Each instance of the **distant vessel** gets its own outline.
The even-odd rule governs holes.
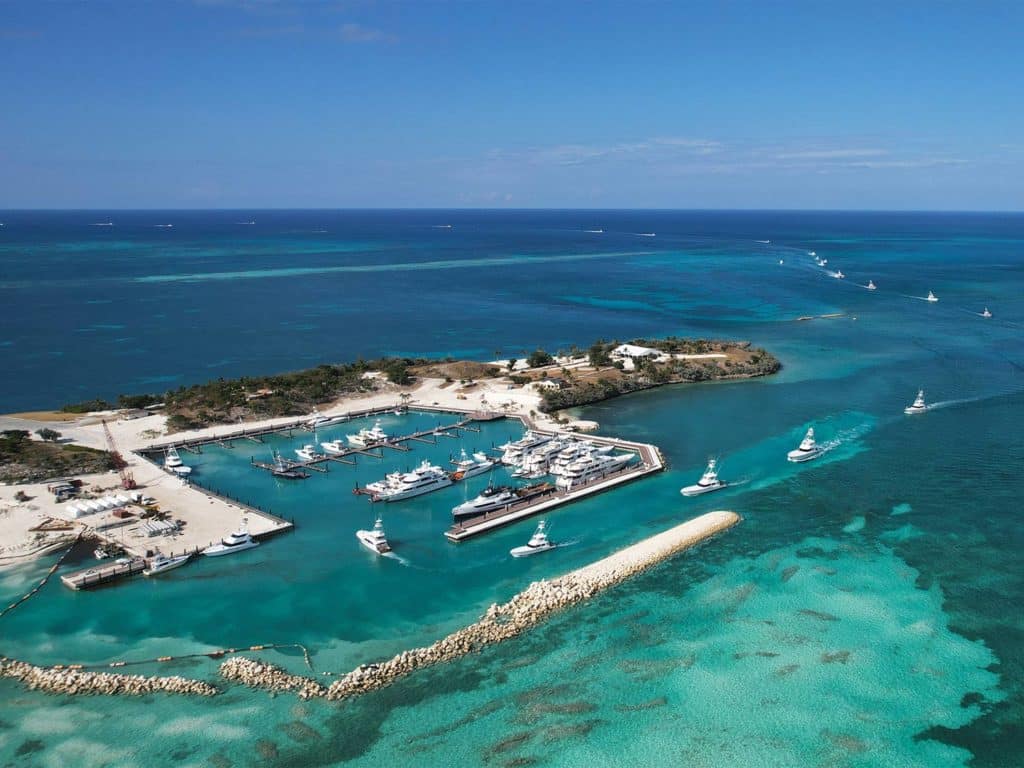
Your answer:
[[[192,468],[188,466],[184,465],[175,447],[171,446],[167,451],[165,456],[164,467],[170,471],[180,476],[186,476],[192,473]]]
[[[920,414],[926,412],[928,408],[925,402],[925,395],[924,390],[919,390],[917,396],[912,404],[904,409],[904,413],[909,415]]]
[[[387,502],[393,502],[425,494],[452,485],[453,481],[451,476],[440,467],[432,464],[425,459],[415,470],[397,476],[389,475],[385,485],[373,495],[374,500],[381,500]]]
[[[845,278],[845,276],[840,269],[835,272],[836,273],[832,273],[832,277],[836,278],[837,279],[841,279]]]
[[[934,292],[929,291],[926,300],[930,302],[937,302],[940,300],[932,293]]]
[[[556,548],[557,544],[550,542],[547,536],[545,521],[541,520],[537,528],[526,545],[513,548],[509,553],[514,557],[522,557],[531,555]]]
[[[158,552],[154,557],[149,560],[148,567],[143,570],[143,575],[149,577],[178,567],[185,564],[190,558],[191,554],[186,554],[174,557],[170,557]]]
[[[784,264],[784,260],[782,259],[780,259],[778,263],[780,264],[778,265],[782,265]]]
[[[593,233],[600,234],[604,233],[604,229],[589,229],[591,230],[586,230],[587,233]]]
[[[383,442],[387,440],[388,436],[383,430],[381,426],[381,421],[378,419],[375,423],[373,428],[368,429],[364,428],[354,435],[347,435],[347,439],[350,444],[359,447],[365,447],[368,445]]]
[[[992,314],[986,306],[983,312],[979,315],[985,318],[990,318],[993,316]]]
[[[869,283],[865,286],[869,290],[876,290],[877,286],[873,283],[873,280],[869,280]]]
[[[168,223],[170,224],[158,224],[154,225],[155,227],[160,228],[171,228],[175,225]]]
[[[818,458],[824,453],[824,449],[817,445],[815,441],[814,432],[813,428],[809,428],[804,438],[801,442],[798,448],[791,451],[787,454],[787,459],[792,462],[803,462]]]
[[[255,225],[257,221],[253,220],[249,220],[251,221],[246,221],[238,222],[238,224],[243,225]]]
[[[391,547],[386,538],[381,516],[378,516],[372,530],[357,530],[356,536],[360,543],[371,551],[377,554],[383,554],[391,551]]]
[[[706,470],[696,484],[684,487],[680,491],[682,495],[689,497],[700,495],[727,487],[728,484],[718,479],[717,472],[716,459],[710,458]]]
[[[96,222],[91,224],[91,226],[113,226],[112,222],[108,220],[109,221],[103,222]]]
[[[452,225],[450,224],[442,224],[440,225],[433,225],[432,224],[433,228],[452,229]]]
[[[772,242],[769,240],[757,240],[756,242],[764,244],[769,244]]]
[[[649,233],[638,233],[639,236],[648,237],[655,237],[656,233],[651,232]]]
[[[467,479],[484,473],[492,469],[495,465],[495,461],[491,460],[487,455],[481,452],[476,452],[472,454],[472,458],[467,455],[465,450],[462,448],[459,460],[452,460],[455,467],[453,475],[455,479]]]
[[[243,518],[242,524],[238,530],[226,536],[217,544],[212,545],[206,548],[202,551],[205,556],[221,556],[246,550],[259,546],[259,543],[252,538],[247,529],[247,519]]]
[[[816,257],[817,256],[816,252],[812,250],[808,252],[808,255],[812,257]]]

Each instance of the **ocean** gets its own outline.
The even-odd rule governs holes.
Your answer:
[[[579,410],[606,433],[659,444],[668,471],[552,513],[551,538],[575,543],[523,562],[507,556],[534,528],[530,520],[455,547],[441,537],[451,509],[487,478],[383,509],[398,558],[381,560],[360,549],[353,535],[378,512],[350,489],[414,462],[502,443],[519,430],[499,421],[463,437],[288,485],[249,467],[250,454],[294,450],[308,435],[229,450],[210,446],[196,460],[197,482],[295,519],[297,531],[237,557],[199,562],[163,577],[77,594],[55,583],[0,622],[0,653],[44,663],[147,658],[269,642],[305,644],[317,675],[335,673],[438,638],[540,578],[558,575],[705,511],[728,507],[745,518],[739,526],[517,639],[343,704],[310,703],[235,687],[210,701],[171,697],[59,699],[0,683],[0,762],[22,765],[283,766],[379,765],[710,766],[1012,766],[1024,764],[1024,574],[1019,510],[1024,454],[1024,216],[1011,214],[601,211],[0,212],[1,404],[6,412],[384,354],[503,358],[606,339],[677,335],[750,340],[782,359],[782,373],[760,380],[664,387]],[[0,604],[25,593],[49,566],[45,561],[0,571]],[[709,455],[717,456],[729,490],[690,500],[677,492],[698,478]],[[831,449],[821,460],[796,466],[784,459],[810,425]],[[444,423],[443,414],[387,416],[389,433]],[[214,679],[217,662],[188,660],[159,671]],[[902,414],[920,387],[937,407],[920,417]],[[308,673],[301,652],[261,655],[263,659]],[[320,439],[340,437],[359,423],[329,428]]]

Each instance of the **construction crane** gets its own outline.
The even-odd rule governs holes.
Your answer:
[[[115,441],[106,420],[103,418],[102,423],[105,435],[108,450],[111,455],[114,466],[120,473],[122,487],[127,490],[135,489],[137,486],[132,474],[127,468],[128,464],[117,448]]]

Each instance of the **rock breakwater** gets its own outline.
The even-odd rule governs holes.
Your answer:
[[[85,671],[75,666],[41,667],[24,662],[0,657],[0,676],[18,680],[29,689],[64,695],[145,695],[155,693],[167,693],[183,695],[212,696],[218,692],[216,688],[208,683],[177,676],[149,676]]]

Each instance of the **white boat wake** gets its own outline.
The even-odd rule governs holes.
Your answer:
[[[384,553],[380,556],[397,561],[400,564],[407,567],[412,567],[411,562],[392,551]]]

